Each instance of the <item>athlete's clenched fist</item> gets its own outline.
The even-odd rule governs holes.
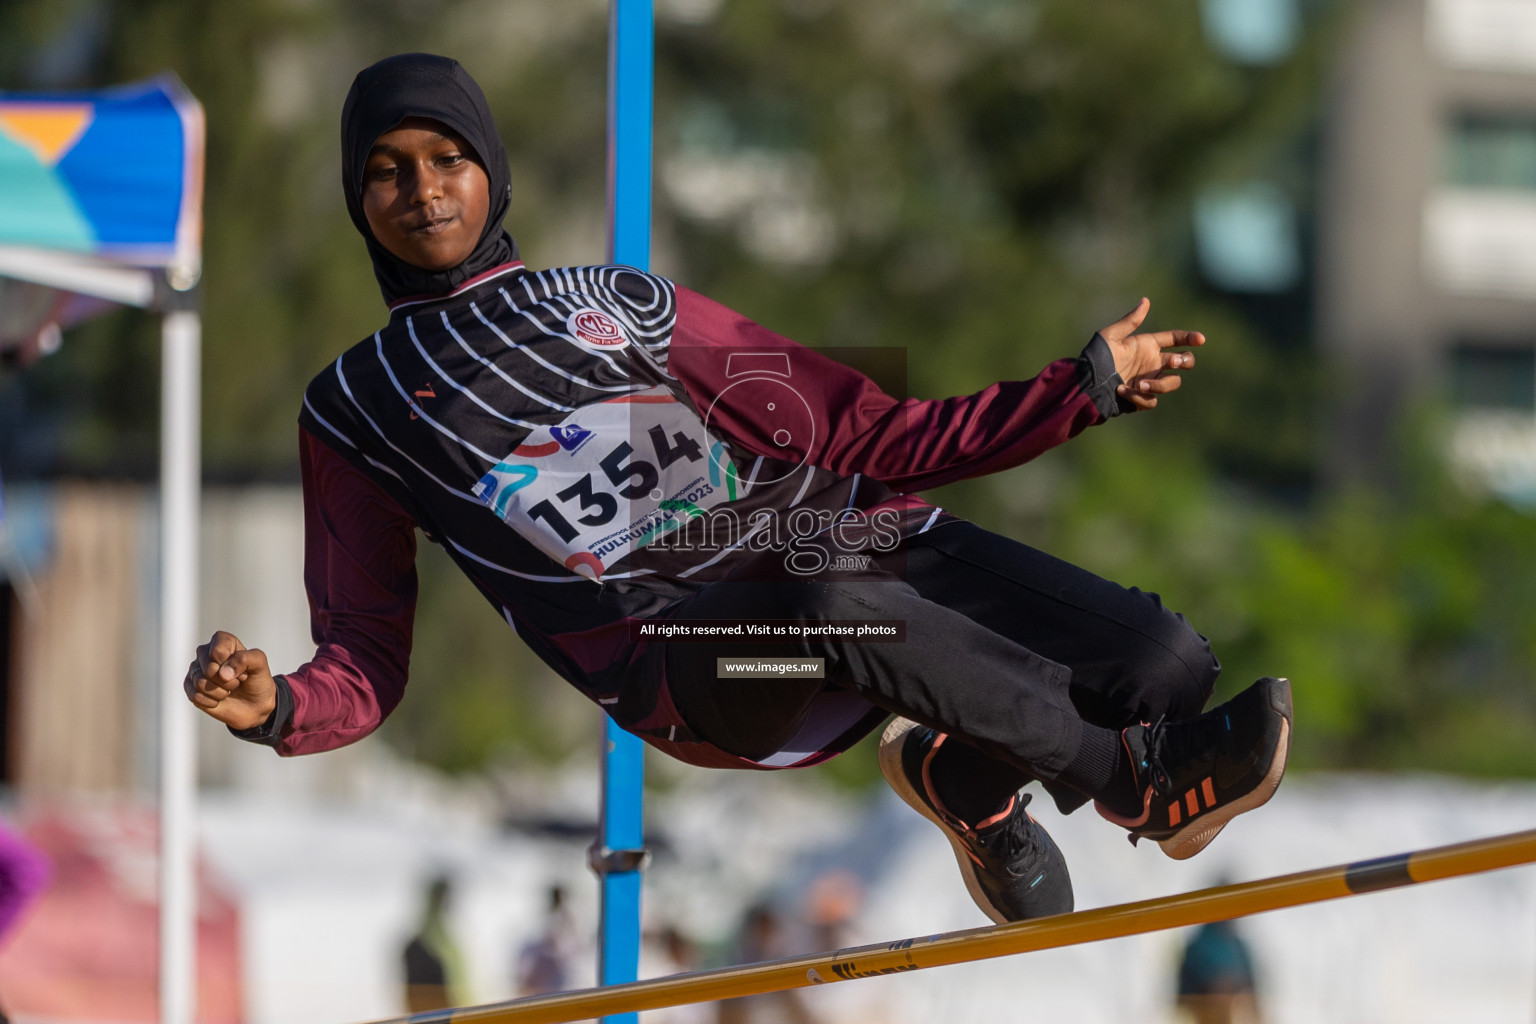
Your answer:
[[[219,630],[208,643],[197,647],[197,657],[190,665],[184,683],[185,692],[192,703],[211,717],[237,730],[256,727],[264,723],[276,706],[276,684],[270,672],[266,655],[260,649],[248,649],[232,634]]]

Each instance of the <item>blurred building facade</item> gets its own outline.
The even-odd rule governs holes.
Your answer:
[[[1316,334],[1322,352],[1347,370],[1330,461],[1337,482],[1357,477],[1380,480],[1388,469],[1396,422],[1410,398],[1447,397],[1456,409],[1449,443],[1453,458],[1471,480],[1520,503],[1536,500],[1536,36],[1536,5],[1524,0],[1360,0],[1338,54],[1327,106],[1318,183]]]

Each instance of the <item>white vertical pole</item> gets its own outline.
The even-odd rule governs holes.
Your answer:
[[[195,628],[200,481],[200,315],[195,309],[174,309],[164,314],[162,329],[161,457],[161,597],[160,678],[161,683],[159,982],[161,1024],[192,1024],[196,1008],[195,769],[194,710],[183,697],[183,679],[197,642]]]

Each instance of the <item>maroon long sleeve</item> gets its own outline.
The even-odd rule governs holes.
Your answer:
[[[373,731],[401,700],[407,680],[417,589],[415,523],[378,485],[302,428],[300,437],[306,534],[304,579],[310,605],[315,658],[285,676],[294,701],[292,720],[276,749],[284,755],[318,752],[351,743]]]
[[[939,400],[899,400],[884,393],[866,376],[777,334],[690,289],[676,287],[678,309],[667,366],[702,410],[712,408],[710,425],[757,454],[798,460],[846,475],[860,472],[905,493],[1015,467],[1062,443],[1102,418],[1081,384],[1077,359],[1055,360],[1031,381],[997,383],[971,395]],[[772,442],[771,427],[755,411],[734,409],[728,401],[714,402],[732,385],[727,354],[732,350],[790,353],[793,366],[791,382],[815,413],[818,431],[808,450],[793,443],[787,449]]]

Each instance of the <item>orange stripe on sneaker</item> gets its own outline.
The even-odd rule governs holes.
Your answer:
[[[1199,813],[1200,808],[1195,790],[1192,789],[1186,793],[1185,801],[1190,818]]]
[[[1180,805],[1176,802],[1169,805],[1169,827],[1177,826],[1181,820]]]
[[[1001,811],[975,824],[972,828],[976,830],[980,830],[1005,819],[1012,813],[1016,802],[1017,796],[1015,795]]]
[[[1206,809],[1212,809],[1216,804],[1216,800],[1211,777],[1207,777],[1202,781],[1201,788],[1204,797]]]

